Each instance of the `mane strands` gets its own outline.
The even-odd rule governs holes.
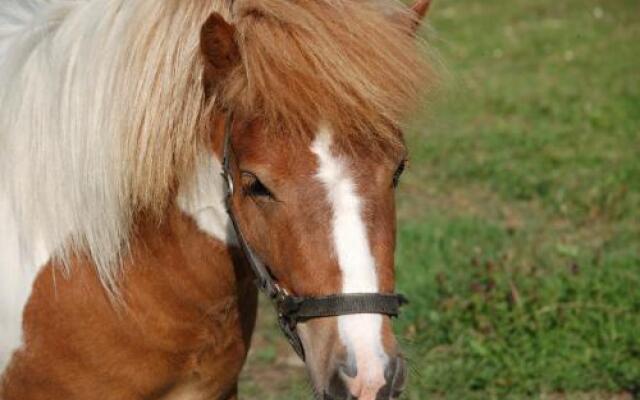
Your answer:
[[[107,287],[115,290],[121,256],[125,254],[135,213],[141,211],[161,216],[178,179],[192,168],[198,146],[198,139],[207,116],[201,80],[202,68],[199,51],[199,31],[204,20],[215,10],[228,18],[227,1],[165,0],[68,1],[64,0],[4,0],[0,7],[0,191],[18,222],[17,235],[25,258],[35,251],[32,243],[41,242],[64,262],[74,253],[87,254],[95,263],[101,278]]]
[[[265,119],[269,130],[289,135],[308,135],[316,131],[320,121],[327,122],[339,135],[364,135],[388,145],[398,144],[397,128],[408,113],[417,105],[420,94],[434,79],[426,60],[422,43],[414,37],[408,8],[399,2],[314,0],[237,0],[234,4],[234,16],[240,50],[245,64],[231,75],[226,85],[227,89],[220,100],[236,110]]]

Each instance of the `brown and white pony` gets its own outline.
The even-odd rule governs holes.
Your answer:
[[[257,296],[252,277],[224,209],[220,158],[226,116],[235,113],[231,141],[236,189],[232,200],[240,228],[254,252],[288,291],[304,297],[341,293],[392,293],[394,289],[394,189],[407,157],[399,124],[431,77],[413,33],[429,2],[422,0],[411,10],[387,0],[0,0],[0,400],[65,399],[235,399],[238,377],[248,350],[255,319]],[[374,313],[313,319],[298,326],[307,357],[306,364],[319,398],[396,399],[404,385],[405,369],[388,318]]]

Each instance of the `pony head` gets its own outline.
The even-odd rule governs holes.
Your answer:
[[[414,32],[429,3],[420,0],[412,10],[375,2],[288,1],[268,0],[260,2],[236,1],[231,22],[216,14],[211,15],[200,32],[204,66],[203,83],[213,108],[210,135],[219,149],[227,116],[232,113],[234,121],[229,147],[233,155],[230,172],[236,185],[231,201],[241,232],[259,260],[264,263],[281,286],[296,296],[318,297],[340,293],[393,293],[395,288],[394,267],[395,232],[395,189],[408,157],[401,134],[401,120],[418,100],[419,93],[432,75],[422,59]],[[358,314],[312,319],[297,325],[306,356],[306,365],[319,397],[335,399],[389,399],[398,397],[406,381],[406,365],[395,339],[389,317],[376,314]]]

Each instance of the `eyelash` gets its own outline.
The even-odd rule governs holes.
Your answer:
[[[402,175],[406,168],[407,162],[406,160],[403,160],[398,167],[394,174],[392,183],[394,188],[398,187],[401,175]]]
[[[257,197],[267,197],[273,199],[274,197],[271,191],[254,175],[250,175],[252,179],[252,183],[245,187],[243,191],[246,196]]]

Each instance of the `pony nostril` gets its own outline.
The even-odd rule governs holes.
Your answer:
[[[403,390],[406,382],[407,369],[405,360],[401,357],[396,357],[390,361],[385,369],[386,386],[379,392],[378,397],[380,399],[398,399]]]
[[[398,360],[398,364],[396,376],[395,380],[393,383],[393,398],[398,398],[404,389],[406,385],[407,377],[407,367],[405,359],[400,357]]]
[[[340,365],[338,369],[339,373],[343,375],[343,378],[355,378],[357,375],[357,367],[355,363],[345,363]]]
[[[346,369],[340,367],[336,373],[332,377],[329,383],[328,389],[324,396],[326,400],[327,399],[338,400],[351,399],[352,397],[346,382],[347,374]]]
[[[393,383],[396,374],[398,369],[399,362],[399,357],[396,357],[389,361],[389,362],[385,368],[384,375],[385,379],[387,383]]]

